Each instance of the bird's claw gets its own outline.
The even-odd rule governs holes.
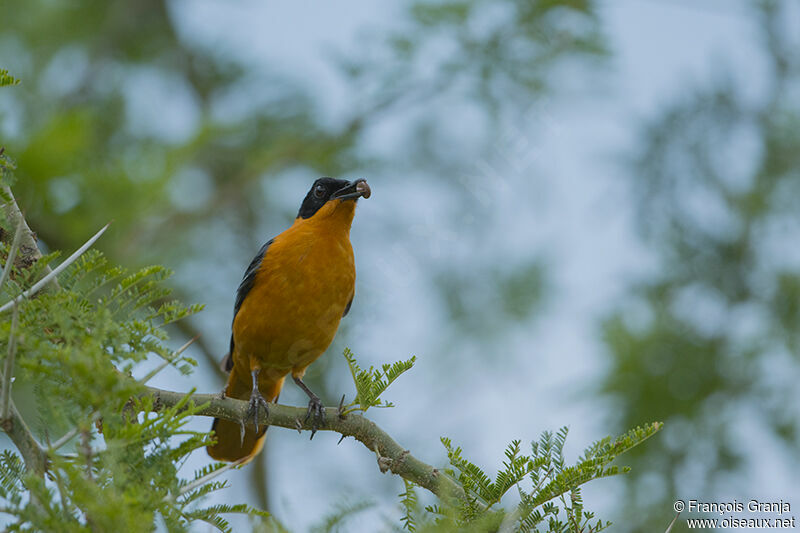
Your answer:
[[[267,402],[257,389],[253,389],[249,402],[249,406],[244,419],[245,424],[251,417],[257,434],[259,430],[259,426],[258,422],[259,418],[259,409],[262,408],[267,416],[269,414],[269,410]]]
[[[312,417],[311,431],[311,435],[310,439],[312,439],[317,430],[325,424],[325,412],[324,407],[321,401],[318,397],[313,397],[309,400],[307,413],[303,423],[306,423]]]

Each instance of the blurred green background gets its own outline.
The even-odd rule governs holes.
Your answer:
[[[624,479],[594,482],[585,490],[585,502],[620,531],[664,530],[676,498],[719,501],[797,497],[800,307],[800,5],[787,1],[489,0],[326,4],[241,1],[36,2],[5,1],[0,22],[0,65],[24,83],[0,91],[0,143],[18,163],[16,195],[44,249],[72,250],[109,220],[114,222],[98,247],[119,263],[135,266],[159,262],[175,270],[174,287],[182,300],[207,304],[205,311],[172,333],[177,346],[202,331],[193,353],[201,366],[190,379],[167,373],[155,384],[175,389],[218,390],[224,381],[215,363],[226,350],[234,293],[244,268],[260,245],[289,225],[307,188],[317,176],[367,177],[375,194],[360,204],[352,233],[358,272],[355,303],[328,354],[309,369],[309,380],[329,405],[352,391],[341,351],[347,345],[368,365],[418,355],[419,364],[388,393],[397,408],[375,414],[376,421],[424,461],[444,462],[438,436],[447,435],[490,470],[511,438],[534,439],[543,430],[570,424],[573,453],[590,441],[653,420],[665,420],[666,429],[627,459],[634,471]],[[352,526],[375,530],[397,524],[400,480],[378,474],[373,458],[356,444],[321,434],[310,443],[290,432],[273,431],[258,463],[230,475],[232,487],[218,496],[230,502],[246,499],[269,510],[294,531],[319,522],[342,499],[376,502]],[[281,400],[300,405],[305,397],[289,385]],[[187,471],[209,461],[198,454]]]

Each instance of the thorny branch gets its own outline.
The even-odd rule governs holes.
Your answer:
[[[27,268],[40,259],[42,255],[36,243],[36,235],[30,228],[27,223],[22,212],[18,206],[10,188],[3,187],[4,193],[10,197],[11,201],[4,204],[2,208],[6,219],[12,228],[21,228],[21,239],[19,243],[19,260],[22,263],[17,265],[22,268]],[[48,285],[55,289],[59,288],[58,281],[52,278]],[[5,241],[11,243],[10,235],[6,236],[0,230],[0,238]],[[50,268],[46,267],[42,270],[45,275],[50,273]]]
[[[345,437],[352,437],[363,444],[370,451],[377,454],[379,467],[383,472],[388,470],[430,491],[443,500],[452,503],[465,498],[464,490],[449,476],[415,457],[372,421],[358,414],[349,414],[343,417],[338,408],[326,407],[325,412],[325,422],[317,429],[321,431],[333,431]],[[216,417],[240,423],[245,420],[248,402],[230,398],[221,398],[219,394],[192,394],[191,398],[195,405],[203,405],[197,414],[203,416]],[[268,414],[260,413],[259,425],[267,425],[299,430],[311,430],[311,421],[305,422],[307,408],[270,404]],[[149,387],[143,396],[152,396],[156,410],[174,406],[185,399],[186,394]]]

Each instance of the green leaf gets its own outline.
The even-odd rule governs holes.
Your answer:
[[[20,81],[9,74],[8,70],[4,69],[0,69],[0,87],[7,86],[16,85],[20,83]]]
[[[398,496],[401,498],[401,505],[403,509],[403,515],[400,520],[403,524],[403,528],[412,532],[416,530],[416,520],[415,516],[418,510],[419,505],[418,496],[415,490],[415,484],[412,482],[404,478],[403,480],[405,488],[405,491]]]
[[[380,401],[380,395],[402,374],[413,367],[416,358],[414,357],[406,361],[399,361],[392,364],[383,364],[380,370],[371,367],[367,370],[362,369],[358,364],[352,352],[346,348],[343,354],[348,363],[357,393],[354,401],[343,408],[343,413],[346,414],[355,411],[365,412],[371,407],[385,408],[394,406],[390,402]]]

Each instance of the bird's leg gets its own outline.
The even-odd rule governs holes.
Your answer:
[[[319,397],[312,392],[304,383],[301,378],[292,376],[295,382],[309,397],[308,410],[304,422],[308,421],[309,418],[313,416],[312,423],[312,430],[311,437],[312,439],[317,430],[325,421],[325,414],[323,405]]]
[[[258,375],[261,368],[255,368],[251,370],[252,380],[252,390],[248,408],[244,420],[245,424],[249,418],[252,418],[256,433],[259,431],[258,419],[259,412],[259,408],[263,408],[265,414],[269,414],[268,404],[261,394],[258,387]]]

